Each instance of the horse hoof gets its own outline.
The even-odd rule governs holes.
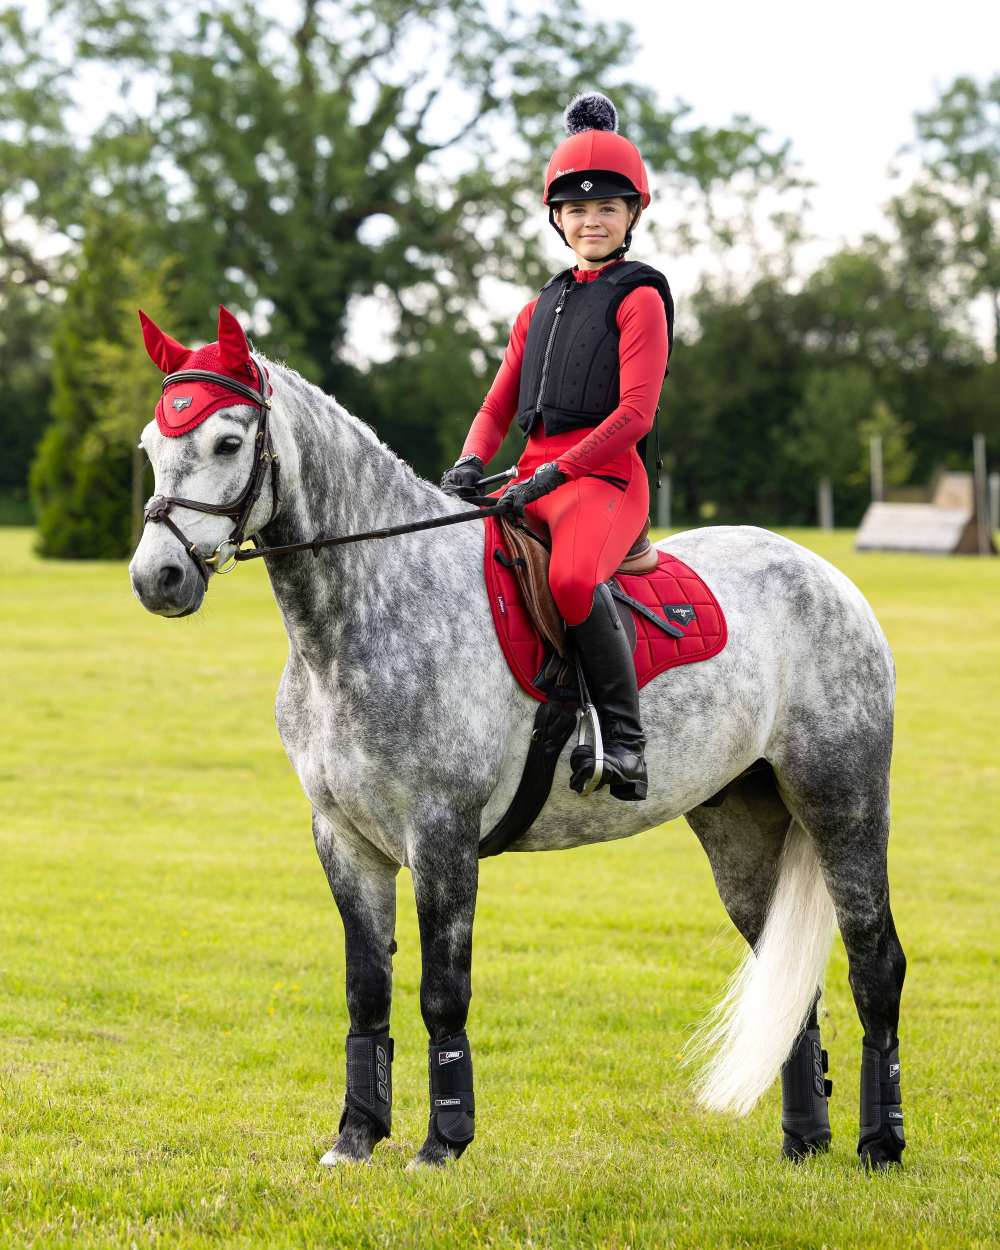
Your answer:
[[[332,1168],[347,1164],[369,1164],[371,1160],[371,1150],[353,1134],[346,1134],[342,1133],[331,1149],[326,1152],[319,1161],[321,1167]]]
[[[428,1135],[416,1156],[407,1166],[407,1170],[416,1170],[422,1168],[440,1169],[457,1160],[464,1151],[469,1143],[456,1144],[446,1141],[436,1130],[432,1117]]]
[[[883,1148],[877,1141],[862,1148],[859,1152],[860,1165],[867,1172],[886,1172],[891,1169],[902,1168],[902,1161],[899,1153]]]
[[[830,1148],[830,1136],[813,1139],[803,1139],[786,1133],[782,1144],[781,1157],[793,1163],[800,1163],[818,1154],[828,1152]]]
[[[334,1168],[342,1165],[369,1164],[372,1159],[339,1152],[335,1146],[325,1153],[319,1161],[319,1165],[326,1168]]]
[[[422,1150],[407,1163],[404,1170],[413,1173],[418,1172],[443,1170],[454,1157],[447,1154],[444,1158],[427,1158]]]

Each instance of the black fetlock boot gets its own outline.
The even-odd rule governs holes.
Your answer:
[[[643,752],[646,741],[640,724],[637,682],[631,650],[609,587],[603,583],[597,586],[591,613],[581,624],[567,627],[567,632],[578,651],[589,691],[597,708],[602,733],[604,758],[601,785],[608,784],[613,797],[629,801],[644,800],[647,793],[647,777]],[[593,773],[594,757],[592,747],[580,745],[571,754],[572,788],[580,792]]]
[[[905,1144],[900,1089],[900,1069],[898,1040],[882,1051],[865,1040],[863,1044],[860,1091],[860,1132],[858,1152],[862,1164],[873,1170],[881,1170],[900,1163]]]
[[[427,1139],[421,1152],[421,1162],[439,1165],[449,1158],[458,1158],[472,1141],[475,1129],[475,1107],[471,1050],[467,1035],[464,1031],[429,1045],[430,1116]]]
[[[781,1071],[782,1091],[782,1127],[784,1134],[782,1153],[785,1158],[798,1162],[813,1154],[828,1150],[831,1137],[828,1102],[833,1083],[825,1076],[828,1066],[827,1053],[821,1047],[817,1016],[815,1008]]]

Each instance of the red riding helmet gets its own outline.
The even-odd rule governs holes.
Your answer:
[[[605,198],[611,195],[639,195],[644,209],[651,201],[646,172],[641,155],[635,145],[617,132],[618,121],[615,106],[606,96],[596,92],[576,97],[565,110],[565,123],[569,136],[556,148],[548,164],[543,201],[546,205],[563,201]]]
[[[556,148],[547,166],[543,203],[549,206],[549,221],[565,241],[565,237],[555,221],[551,205],[569,201],[638,196],[644,209],[651,201],[646,172],[641,155],[635,145],[617,132],[617,110],[606,96],[596,92],[576,97],[565,110],[565,122],[569,137]],[[624,248],[631,244],[630,230]]]

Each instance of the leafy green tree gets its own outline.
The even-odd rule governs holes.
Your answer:
[[[862,454],[863,441],[862,426],[870,421],[875,413],[876,393],[869,372],[856,366],[847,365],[832,369],[817,369],[807,377],[800,402],[790,419],[790,456],[810,474],[817,486],[817,511],[821,528],[832,528],[834,523],[834,484],[847,482],[855,473]]]
[[[111,339],[95,339],[84,368],[93,394],[99,397],[99,407],[80,445],[80,460],[94,462],[102,460],[110,452],[116,456],[127,450],[130,462],[130,549],[137,544],[142,528],[148,474],[145,454],[137,440],[151,417],[159,395],[160,377],[151,367],[143,339],[134,331],[137,323],[136,307],[140,307],[159,325],[171,324],[172,311],[167,297],[172,287],[171,262],[166,262],[152,273],[127,256],[122,262],[122,281],[128,292],[119,302]]]
[[[253,320],[262,349],[293,364],[372,423],[429,472],[453,455],[459,399],[470,419],[490,371],[481,352],[498,353],[505,328],[481,322],[488,281],[538,287],[548,272],[541,241],[547,233],[538,186],[545,156],[559,137],[561,109],[575,91],[599,83],[616,98],[626,128],[662,181],[708,196],[738,174],[758,186],[780,177],[786,154],[745,118],[719,130],[688,124],[685,106],[661,107],[651,90],[630,82],[631,31],[623,22],[599,22],[568,9],[554,16],[513,7],[497,22],[487,0],[364,0],[301,0],[286,12],[264,11],[248,0],[198,3],[181,11],[157,0],[63,0],[33,26],[18,9],[3,11],[5,50],[0,67],[0,208],[29,222],[39,236],[64,240],[69,260],[53,268],[52,284],[72,282],[93,214],[141,223],[143,252],[155,261],[177,255],[176,335],[199,339],[219,300]],[[391,366],[360,370],[345,348],[357,299],[374,295],[384,301],[390,336],[399,358]],[[102,124],[77,142],[67,139],[73,108],[71,63],[100,70],[119,93]],[[428,355],[436,368],[412,362],[410,356]],[[451,390],[441,396],[442,370]]]
[[[38,548],[41,554],[68,558],[114,558],[128,553],[136,530],[135,499],[142,489],[135,484],[135,440],[156,402],[158,374],[151,370],[135,328],[135,308],[138,300],[154,293],[143,291],[137,276],[156,272],[143,266],[135,231],[122,218],[89,220],[79,273],[68,289],[55,331],[51,423],[42,440],[30,476],[38,527]]]
[[[43,293],[37,293],[22,270],[11,266],[0,280],[0,444],[4,450],[0,460],[0,523],[13,522],[25,524],[31,520],[27,494],[28,469],[49,416],[51,356],[50,340],[55,310]]]
[[[805,520],[810,506],[801,491],[801,474],[786,455],[787,416],[798,400],[805,363],[790,314],[793,306],[782,283],[770,276],[755,283],[743,294],[705,284],[691,299],[698,326],[696,338],[675,341],[670,373],[665,385],[660,416],[665,465],[671,474],[676,513],[691,520],[776,522],[790,519]]]
[[[983,83],[966,76],[956,78],[930,110],[915,114],[916,142],[909,149],[918,153],[923,167],[913,186],[893,204],[896,222],[912,250],[936,261],[934,276],[939,287],[951,296],[951,302],[967,305],[981,295],[989,302],[994,322],[994,355],[1000,358],[1000,73]]]
[[[874,438],[880,439],[883,483],[887,487],[901,486],[909,482],[915,462],[915,456],[908,442],[913,427],[898,417],[883,399],[879,398],[874,401],[871,412],[860,420],[858,430],[861,447],[861,455],[855,472],[846,479],[851,485],[862,487],[868,486],[871,481],[871,443]]]

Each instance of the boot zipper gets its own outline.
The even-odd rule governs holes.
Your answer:
[[[569,293],[573,286],[573,281],[565,284],[555,309],[553,322],[549,334],[543,359],[543,364],[535,408],[536,417],[541,413],[542,405],[542,397],[546,380],[555,337],[559,323],[559,317],[562,311]]]

